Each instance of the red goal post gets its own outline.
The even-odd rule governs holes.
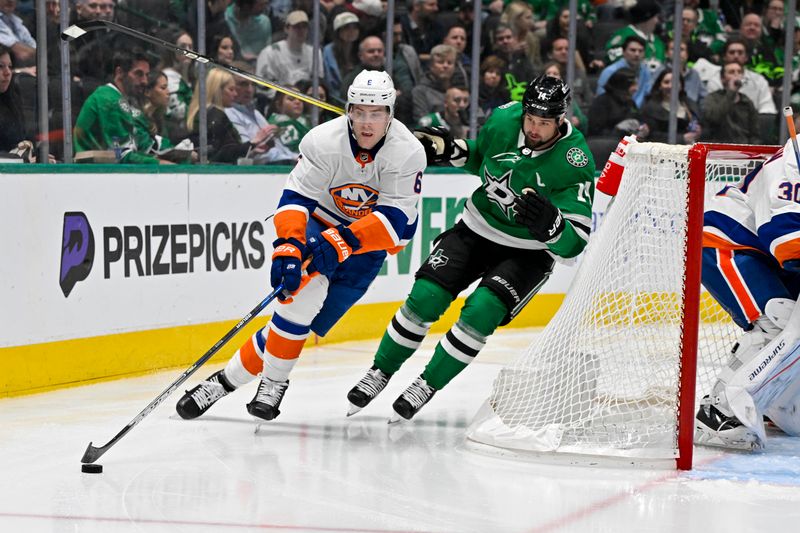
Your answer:
[[[699,396],[707,392],[740,332],[708,294],[701,295],[701,261],[704,200],[726,185],[735,184],[780,147],[699,143],[689,147],[644,142],[631,147],[619,192],[583,255],[571,287],[559,311],[523,354],[499,372],[490,395],[466,433],[471,447],[503,455],[536,455],[559,453],[575,456],[615,457],[635,464],[670,460],[679,469],[692,468],[694,417]]]

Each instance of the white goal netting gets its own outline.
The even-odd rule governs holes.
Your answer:
[[[497,375],[491,395],[468,429],[468,438],[484,445],[517,451],[556,452],[655,459],[678,458],[679,391],[682,386],[682,340],[685,329],[683,309],[690,147],[645,143],[632,147],[619,193],[597,232],[593,234],[572,285],[559,311],[523,355]],[[697,366],[696,395],[698,401],[710,388],[739,333],[726,313],[705,292],[701,295]],[[705,163],[705,197],[738,182],[764,158],[734,150],[710,152]],[[694,411],[696,406],[683,406]]]

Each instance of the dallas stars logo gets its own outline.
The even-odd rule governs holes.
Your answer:
[[[486,192],[488,199],[498,205],[498,206],[510,220],[513,214],[513,205],[516,195],[510,187],[510,181],[513,170],[509,170],[499,178],[492,175],[486,168],[484,171],[485,181],[484,188]]]
[[[428,258],[428,264],[435,270],[442,266],[446,265],[450,259],[448,257],[443,255],[443,250],[440,248],[435,251],[435,253]]]
[[[588,157],[581,149],[576,147],[573,147],[568,150],[566,157],[567,161],[572,165],[579,168],[586,166],[588,163]]]

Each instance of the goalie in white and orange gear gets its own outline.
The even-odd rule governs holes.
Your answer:
[[[268,421],[275,417],[289,382],[289,376],[311,331],[323,337],[365,292],[379,272],[387,253],[396,253],[413,237],[417,223],[417,205],[426,158],[422,145],[404,125],[393,118],[396,93],[391,79],[386,72],[365,70],[357,75],[348,91],[346,115],[313,128],[300,142],[300,158],[288,177],[274,220],[277,235],[271,269],[271,283],[274,288],[283,283],[290,294],[265,327],[250,338],[232,357],[225,368],[185,394],[178,403],[177,411],[184,418],[194,418],[202,414],[217,400],[261,375],[261,383],[254,399],[246,406],[252,415]],[[311,277],[302,275],[302,261],[307,261]]]
[[[800,293],[800,176],[791,144],[787,145],[760,167],[748,174],[740,186],[725,188],[707,203],[705,211],[703,245],[703,285],[745,332],[733,349],[728,366],[723,370],[709,395],[704,398],[696,418],[696,441],[700,443],[747,449],[764,447],[766,437],[762,419],[764,414],[790,435],[800,435],[800,379],[796,379],[800,357],[800,308],[795,303]]]

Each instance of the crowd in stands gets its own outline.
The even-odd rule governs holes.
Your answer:
[[[470,74],[478,69],[478,128],[498,105],[521,98],[528,81],[543,72],[566,80],[570,52],[568,34],[571,16],[578,16],[571,121],[588,139],[600,162],[621,137],[635,132],[642,140],[666,142],[671,113],[677,115],[678,142],[778,143],[783,76],[791,76],[792,104],[800,108],[800,28],[794,28],[792,73],[784,73],[785,22],[788,3],[781,0],[718,0],[711,9],[707,0],[684,0],[680,36],[673,31],[674,3],[668,0],[579,0],[577,13],[570,12],[567,0],[482,0],[479,63],[472,63],[474,0],[396,0],[392,37],[392,74],[398,93],[395,116],[409,127],[437,125],[451,129],[456,136],[469,136]],[[207,69],[205,102],[200,103],[197,63],[182,55],[156,48],[118,32],[94,31],[70,43],[70,99],[62,95],[59,0],[47,0],[46,36],[37,36],[33,0],[0,0],[0,152],[33,154],[32,145],[44,136],[38,132],[36,90],[39,79],[48,79],[51,154],[62,161],[63,101],[71,102],[75,160],[163,164],[196,162],[200,136],[198,110],[206,107],[209,163],[238,164],[294,163],[300,141],[313,124],[309,103],[263,87],[223,69]],[[320,0],[320,49],[311,45],[312,0],[206,0],[206,53],[216,60],[311,96],[312,69],[316,59],[319,98],[343,108],[348,85],[362,69],[383,69],[386,61],[386,2],[375,0]],[[190,49],[197,48],[197,0],[70,0],[71,22],[105,18]],[[47,72],[36,70],[36,47],[43,40],[47,42]],[[676,42],[680,48],[679,80],[673,79],[671,61]],[[670,106],[672,85],[680,86],[678,107]],[[319,121],[329,120],[334,114],[319,109]]]

